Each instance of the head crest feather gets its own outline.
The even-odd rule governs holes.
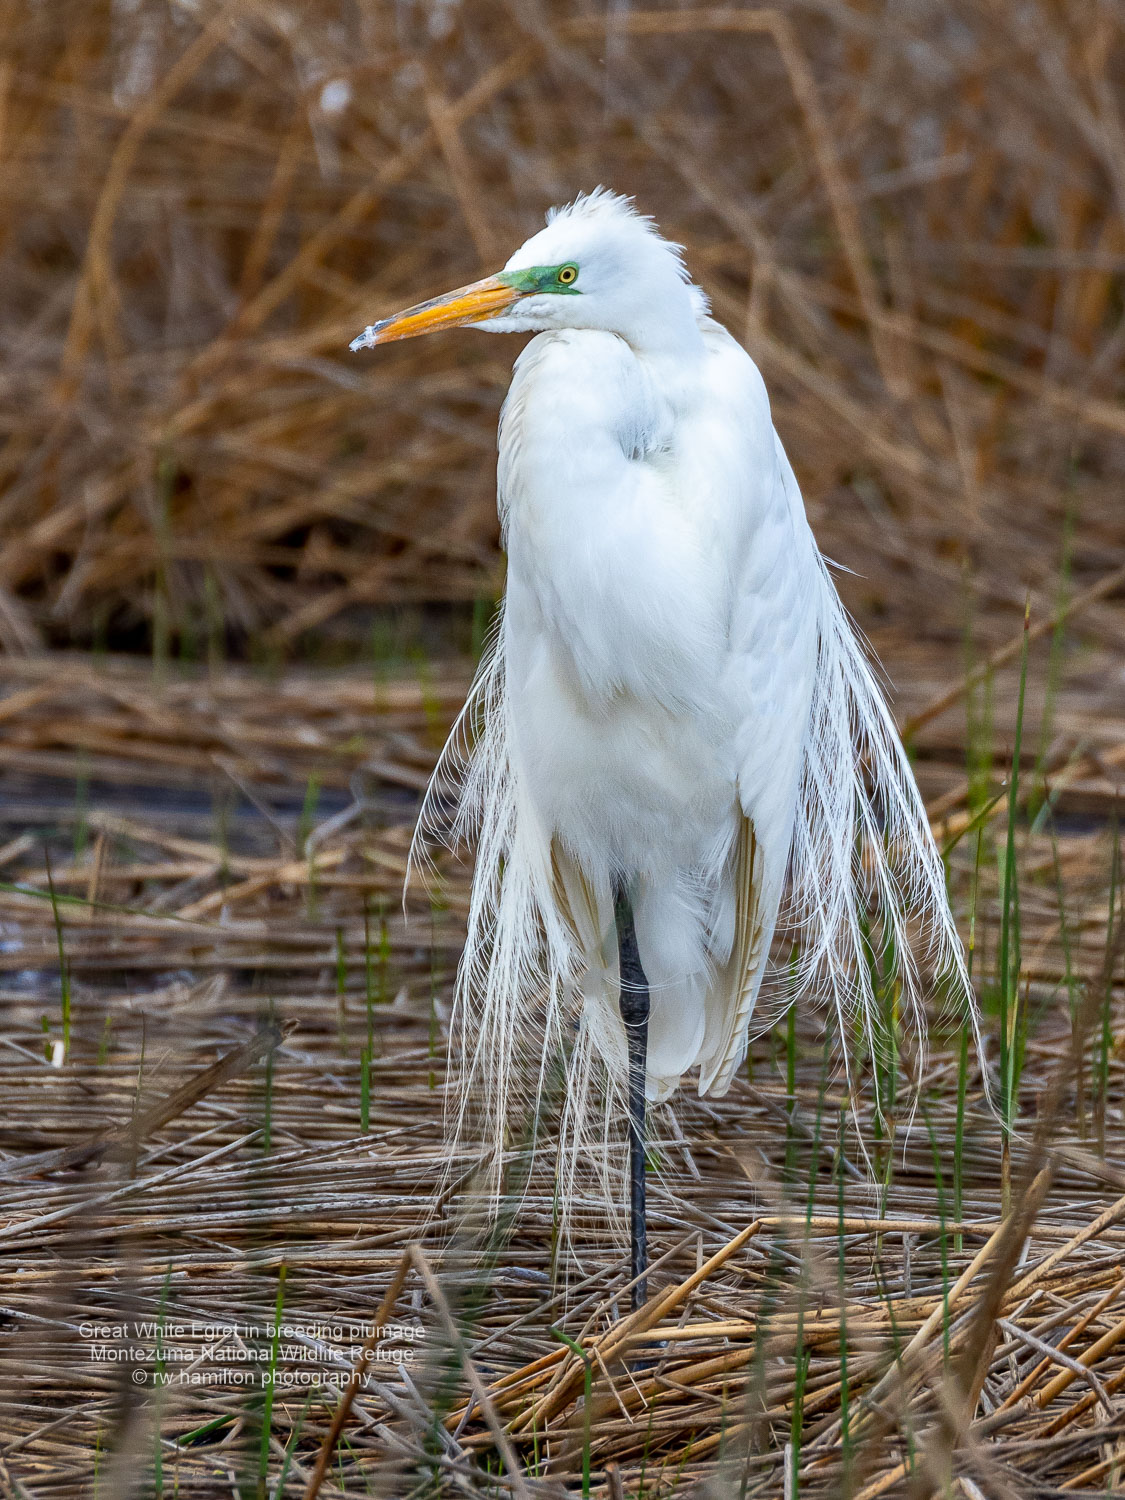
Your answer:
[[[617,193],[601,184],[590,191],[577,195],[570,203],[550,208],[545,216],[548,226],[562,220],[618,222],[642,232],[670,253],[683,280],[690,283],[690,276],[683,262],[683,245],[664,238],[652,216],[641,213],[636,207],[633,197]]]

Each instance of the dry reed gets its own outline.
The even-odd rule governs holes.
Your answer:
[[[872,6],[817,0],[762,9],[589,7],[462,0],[278,6],[255,0],[12,0],[0,60],[0,299],[5,357],[0,516],[0,1495],[559,1494],[827,1497],[1114,1494],[1125,1470],[1125,920],[1113,850],[1125,766],[1122,277],[1125,267],[1121,18],[1107,3]],[[960,1124],[958,1038],[940,1034],[912,1116],[882,1121],[876,1180],[856,1165],[855,1124],[874,1137],[869,1100],[825,1073],[819,1017],[758,1039],[732,1093],[657,1122],[651,1313],[628,1320],[621,1250],[595,1200],[576,1215],[572,1262],[556,1237],[550,1160],[535,1164],[519,1211],[483,1254],[439,1189],[447,995],[460,941],[467,868],[450,864],[440,899],[401,890],[415,801],[469,677],[464,655],[407,661],[387,609],[492,600],[500,586],[491,449],[512,348],[468,334],[405,345],[361,364],[342,350],[376,315],[494,267],[554,202],[601,181],[631,192],[680,240],[717,310],[760,361],[824,550],[856,571],[840,587],[889,666],[984,993],[995,1052],[998,951],[1006,901],[1001,847],[1026,601],[1033,627],[1016,829],[1021,1067],[1009,1159],[970,1068]]]
[[[268,638],[282,652],[329,624],[354,635],[375,609],[400,601],[493,598],[498,579],[491,451],[513,345],[468,334],[410,344],[362,362],[344,352],[349,335],[377,315],[494,267],[540,220],[543,208],[601,180],[632,193],[678,239],[722,316],[760,360],[824,550],[863,575],[843,586],[863,621],[937,635],[959,633],[971,599],[983,639],[1004,639],[1031,589],[1037,614],[1051,604],[1065,516],[1074,519],[1073,576],[1093,580],[1125,558],[1120,512],[1123,449],[1121,275],[1125,267],[1121,19],[1108,4],[871,7],[826,0],[762,9],[574,9],[537,0],[302,5],[12,0],[5,13],[0,194],[5,449],[0,477],[0,635],[10,650],[46,642],[134,641],[200,655],[207,641]],[[1086,628],[1120,642],[1106,606],[1090,611]]]
[[[433,1198],[441,1176],[446,1003],[465,896],[465,870],[450,867],[440,909],[416,890],[405,923],[398,902],[416,787],[435,755],[435,715],[449,716],[464,689],[463,669],[373,681],[366,671],[289,672],[274,682],[243,669],[170,669],[162,679],[145,662],[53,655],[2,664],[8,791],[0,854],[3,990],[0,1244],[10,1270],[0,1300],[0,1450],[9,1494],[77,1494],[96,1472],[106,1494],[153,1482],[159,1452],[165,1493],[254,1492],[262,1391],[232,1383],[269,1355],[268,1322],[282,1265],[290,1333],[280,1342],[265,1468],[275,1483],[291,1441],[286,1493],[304,1493],[379,1301],[412,1243],[414,1256],[329,1461],[320,1494],[495,1490],[499,1431],[527,1492],[554,1494],[562,1481],[655,1494],[710,1484],[708,1493],[913,1494],[903,1470],[912,1450],[928,1462],[942,1422],[943,1376],[972,1346],[973,1318],[1003,1238],[997,1121],[970,1099],[964,1136],[955,1144],[956,1039],[936,1050],[912,1127],[902,1119],[882,1187],[850,1165],[846,1097],[823,1075],[817,1017],[798,1020],[793,1110],[777,1033],[754,1045],[751,1073],[721,1102],[690,1101],[658,1130],[652,1217],[657,1254],[650,1316],[622,1322],[623,1259],[595,1201],[579,1210],[569,1274],[552,1230],[551,1160],[539,1162],[516,1220],[485,1261],[455,1227],[454,1203]],[[1125,1075],[1117,998],[1103,1098],[1095,1099],[1096,1037],[1087,1045],[1084,1104],[1068,1071],[1068,985],[1100,1003],[1103,980],[1120,996],[1121,944],[1107,945],[1108,811],[1125,740],[1125,714],[1100,714],[1079,671],[1054,706],[1058,742],[1082,748],[1066,761],[1053,834],[1027,832],[1021,846],[1024,984],[1045,1013],[1029,1035],[1022,1088],[1027,1134],[1052,1076],[1064,1079],[1047,1146],[1052,1176],[1018,1268],[1005,1273],[975,1409],[950,1461],[986,1494],[1043,1494],[1117,1473],[1125,1350],[1125,1163],[1121,1155]],[[919,732],[919,770],[942,831],[956,816],[965,745],[938,720]],[[903,711],[924,716],[949,654],[917,645]],[[994,950],[1001,902],[997,876],[983,871],[977,907],[977,963]],[[91,1322],[130,1328],[101,1340],[144,1374],[140,1388],[95,1354]],[[585,1343],[594,1374],[587,1443],[581,1363],[549,1335],[553,1324]],[[173,1357],[203,1383],[152,1392]],[[791,1464],[794,1386],[801,1381],[801,1458]],[[962,838],[952,868],[958,893],[972,871]],[[964,1180],[957,1217],[950,1178],[956,1144]],[[464,1331],[450,1366],[449,1318]],[[438,1276],[445,1311],[419,1278]]]

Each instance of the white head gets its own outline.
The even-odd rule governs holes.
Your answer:
[[[698,316],[707,309],[703,292],[689,283],[678,246],[663,239],[650,218],[640,215],[629,200],[601,188],[547,214],[547,226],[524,243],[498,274],[369,326],[350,346],[353,350],[448,327],[466,325],[497,332],[538,332],[570,328],[599,330],[617,334],[639,351],[685,353],[700,346]]]

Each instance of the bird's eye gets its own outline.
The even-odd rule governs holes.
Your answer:
[[[577,279],[578,273],[578,268],[574,265],[565,265],[559,270],[557,278],[560,283],[564,285],[570,285]]]

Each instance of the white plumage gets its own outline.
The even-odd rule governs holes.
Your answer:
[[[372,327],[355,346],[469,320],[490,331],[539,331],[519,357],[499,428],[499,502],[509,566],[503,614],[434,784],[461,783],[459,832],[477,840],[476,873],[458,993],[467,1098],[486,1099],[501,1143],[509,1097],[532,1060],[567,1059],[566,1134],[572,1143],[604,1136],[606,1091],[594,1087],[603,1063],[611,1101],[626,1072],[612,890],[623,879],[632,897],[641,960],[651,988],[647,1096],[663,1101],[693,1072],[700,1093],[724,1093],[741,1061],[780,913],[798,948],[788,997],[836,1007],[844,1035],[875,1034],[869,942],[893,956],[901,986],[900,1011],[923,1037],[921,975],[938,971],[976,1020],[938,853],[896,729],[820,556],[755,363],[709,313],[673,247],[623,199],[600,190],[553,214],[497,277]],[[431,791],[420,827],[436,827],[438,804]]]

